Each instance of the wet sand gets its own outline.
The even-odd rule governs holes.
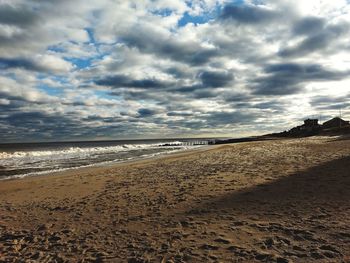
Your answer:
[[[41,176],[14,180],[0,181],[0,262],[185,262],[350,262],[350,139],[338,140],[325,137],[310,137],[312,138],[244,143],[209,147],[205,150],[107,167],[82,169],[49,176]]]

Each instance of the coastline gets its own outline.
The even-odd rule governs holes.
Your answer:
[[[204,151],[213,147],[217,147],[220,145],[207,145],[203,146],[197,148],[176,150],[172,152],[167,152],[152,156],[146,156],[136,157],[133,159],[124,160],[116,161],[110,161],[88,165],[86,166],[74,167],[57,170],[51,171],[45,171],[37,173],[21,175],[19,176],[11,176],[4,178],[0,179],[0,182],[3,181],[22,180],[30,178],[57,176],[70,176],[78,173],[87,171],[92,172],[96,169],[97,173],[99,170],[112,167],[112,168],[116,168],[121,165],[128,165],[140,162],[156,160],[159,158],[164,158],[171,157],[184,154],[191,154],[198,151]]]
[[[217,145],[140,160],[114,164],[109,166],[84,168],[46,175],[0,181],[0,227],[1,233],[0,260],[11,261],[21,258],[37,261],[47,260],[61,262],[69,261],[106,262],[213,262],[221,261],[250,262],[346,262],[350,255],[349,243],[350,207],[349,172],[350,158],[350,140],[338,141],[320,137]]]

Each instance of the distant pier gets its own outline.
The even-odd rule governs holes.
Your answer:
[[[165,143],[160,145],[158,145],[163,147],[168,146],[173,146],[171,147],[178,146],[191,146],[208,145],[212,145],[216,143],[216,140],[214,139],[210,139],[206,140],[193,140],[177,142],[173,142]]]

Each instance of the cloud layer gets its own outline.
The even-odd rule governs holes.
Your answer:
[[[155,0],[135,1],[89,0],[65,1],[5,0],[0,3],[0,136],[2,142],[21,141],[182,137],[205,136],[244,136],[287,129],[306,117],[319,116],[335,116],[341,108],[344,116],[350,118],[350,4],[346,0],[272,1],[185,0],[161,1]]]

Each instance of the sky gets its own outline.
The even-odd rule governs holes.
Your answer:
[[[341,109],[343,118],[350,118],[350,2],[345,0],[271,0],[230,0],[98,0],[0,0],[0,141],[7,142],[156,138],[197,137],[240,137],[286,130],[301,123],[304,118],[319,118],[323,121],[338,115]]]

